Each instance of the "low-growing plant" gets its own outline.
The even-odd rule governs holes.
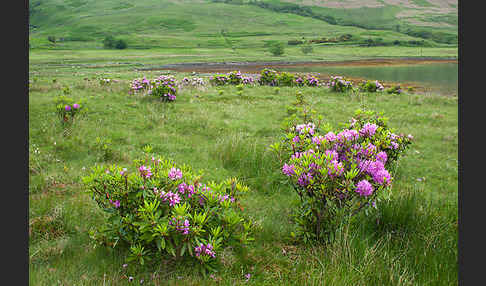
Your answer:
[[[386,92],[389,94],[401,94],[403,91],[399,85],[396,85],[391,87],[387,89],[386,88]]]
[[[42,239],[47,240],[54,239],[64,235],[67,232],[66,225],[64,209],[60,206],[57,206],[51,213],[41,216],[35,217],[29,220],[29,239],[33,241]]]
[[[253,240],[251,236],[253,225],[243,212],[239,202],[242,194],[248,191],[248,187],[241,185],[235,177],[221,182],[202,183],[202,172],[196,172],[188,165],[177,166],[172,160],[152,156],[152,158],[134,160],[136,169],[132,171],[115,165],[93,167],[91,174],[83,178],[84,184],[98,205],[107,215],[104,224],[89,232],[97,245],[101,245],[128,250],[127,262],[133,261],[143,265],[148,261],[158,261],[162,259],[172,257],[192,263],[203,272],[215,270],[220,265],[221,253],[226,247],[239,248],[243,247]]]
[[[378,80],[372,81],[367,80],[360,85],[360,90],[364,92],[372,92],[383,91],[384,89],[384,87]]]
[[[332,76],[327,84],[331,91],[338,92],[342,92],[351,91],[353,88],[352,82],[341,76]]]
[[[76,115],[80,113],[83,109],[84,111],[84,106],[81,101],[75,101],[70,97],[64,96],[66,95],[60,95],[62,96],[57,96],[54,100],[55,105],[56,107],[56,111],[58,115],[61,119],[63,123],[67,123],[72,122]]]
[[[388,119],[381,114],[370,111],[358,110],[348,124],[341,130],[334,132],[329,124],[322,124],[310,117],[308,121],[296,125],[288,124],[282,140],[270,146],[278,156],[282,163],[282,171],[300,198],[300,207],[294,214],[297,230],[293,235],[300,238],[305,242],[316,241],[323,241],[331,239],[339,226],[363,209],[367,211],[371,207],[375,207],[391,189],[393,180],[391,170],[393,165],[408,147],[414,138],[410,135],[395,134],[393,129],[389,128],[387,124]]]
[[[112,140],[110,139],[105,138],[101,137],[96,137],[94,145],[94,148],[98,151],[100,155],[100,159],[103,161],[108,161],[113,159],[115,155],[115,151],[113,149]]]

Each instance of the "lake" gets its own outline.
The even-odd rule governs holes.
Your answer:
[[[376,59],[374,60],[364,60],[333,62],[256,62],[233,63],[231,62],[213,63],[186,63],[167,65],[161,67],[148,69],[166,69],[184,72],[213,73],[226,73],[232,71],[238,70],[244,73],[258,74],[264,68],[271,68],[280,71],[286,71],[296,73],[309,73],[318,74],[321,79],[327,79],[332,75],[339,75],[347,77],[351,79],[355,82],[360,82],[365,79],[372,80],[377,80],[385,84],[385,86],[400,84],[405,87],[411,86],[415,87],[417,91],[428,93],[438,93],[443,95],[458,96],[458,64],[457,60],[412,59]]]
[[[293,72],[306,72],[319,73],[324,76],[337,75],[341,75],[352,78],[359,78],[373,80],[377,80],[381,82],[398,83],[415,86],[420,86],[431,92],[437,92],[447,95],[457,95],[458,91],[458,63],[431,63],[429,64],[410,64],[406,65],[374,66],[327,66],[285,67],[279,68],[279,70]]]

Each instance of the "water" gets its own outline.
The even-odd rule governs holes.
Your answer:
[[[446,95],[458,95],[458,63],[429,63],[427,64],[414,64],[402,65],[380,66],[314,66],[296,67],[282,67],[277,70],[295,72],[309,73],[307,72],[318,73],[325,76],[338,75],[353,78],[359,78],[391,83],[401,83],[408,86],[411,85],[425,88],[426,91],[437,92]]]

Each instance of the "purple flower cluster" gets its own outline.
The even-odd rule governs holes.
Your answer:
[[[311,173],[310,172],[308,173],[304,173],[299,176],[297,183],[302,187],[304,187],[308,185],[309,184],[311,179],[313,179],[313,177]]]
[[[209,243],[206,245],[205,245],[201,243],[200,245],[194,248],[194,250],[196,257],[204,256],[205,255],[210,257],[215,258],[215,253],[213,250],[213,246]]]
[[[344,171],[343,163],[338,161],[339,160],[332,160],[329,165],[328,168],[328,176],[332,178],[335,178],[341,176]]]
[[[120,206],[120,201],[118,200],[114,201],[110,199],[111,200],[109,200],[112,205],[114,205],[115,208],[119,208]]]
[[[168,177],[172,180],[182,179],[180,178],[182,178],[182,174],[181,170],[174,167],[172,167],[168,173]]]
[[[346,129],[340,132],[336,135],[337,139],[338,142],[342,143],[353,141],[359,138],[359,132],[353,129]]]
[[[361,162],[359,165],[360,170],[367,173],[371,175],[374,181],[375,182],[381,185],[389,185],[391,181],[391,177],[388,171],[384,168],[384,163],[380,160],[375,161],[368,160]]]
[[[384,86],[376,80],[375,82],[376,90],[381,91],[385,90],[384,89]]]
[[[373,187],[371,183],[370,183],[366,180],[362,180],[357,184],[356,188],[356,192],[361,196],[368,196],[372,194],[373,192]]]
[[[140,174],[143,178],[150,178],[152,175],[151,168],[149,167],[147,167],[143,165],[141,166],[140,166],[138,170],[139,170]]]
[[[378,127],[376,124],[367,122],[362,128],[359,132],[362,136],[371,137],[374,135]]]
[[[173,193],[170,191],[166,193],[162,191],[160,197],[164,202],[168,201],[169,202],[169,206],[173,206],[179,203],[181,199],[179,195],[177,193]]]
[[[185,219],[184,220],[173,217],[169,222],[169,225],[173,226],[178,231],[185,235],[189,234],[190,227],[190,223],[189,220]]]
[[[315,127],[314,123],[310,122],[306,124],[300,124],[295,127],[295,130],[300,134],[308,134],[313,135],[315,131]]]
[[[308,86],[314,86],[316,87],[320,85],[318,78],[315,77],[309,74],[306,76],[305,83]]]
[[[282,172],[286,175],[290,177],[294,175],[295,175],[295,168],[294,170],[295,166],[293,165],[289,165],[286,163],[285,163],[282,168]]]

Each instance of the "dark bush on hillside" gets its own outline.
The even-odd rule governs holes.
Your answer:
[[[275,56],[280,56],[284,54],[284,47],[283,43],[277,43],[275,44],[270,46],[269,51]]]
[[[53,43],[57,42],[56,41],[56,40],[55,36],[48,36],[48,41],[52,42]]]
[[[108,37],[107,35],[103,41],[104,48],[111,49],[123,49],[127,48],[127,43],[123,40],[120,39],[116,40],[113,36],[109,35]]]
[[[116,49],[123,49],[127,48],[127,43],[123,40],[119,39],[121,40],[117,40],[115,46]]]
[[[288,45],[299,45],[304,43],[303,41],[299,40],[289,40],[288,43]]]

